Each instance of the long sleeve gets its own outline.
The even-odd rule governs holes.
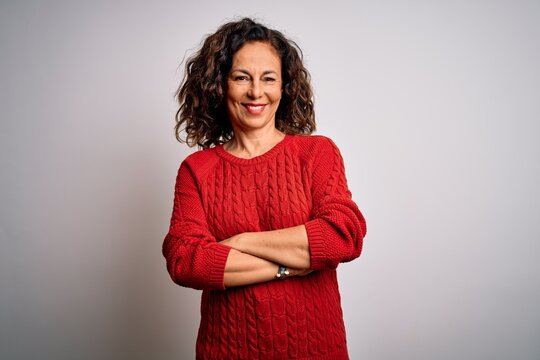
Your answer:
[[[332,269],[337,267],[339,263],[353,260],[360,255],[366,230],[366,224],[365,219],[352,199],[352,195],[348,188],[346,180],[343,159],[336,145],[329,138],[323,138],[315,153],[312,171],[312,189],[313,209],[309,221],[305,224],[308,236],[310,251],[311,268],[315,270],[326,268]]]
[[[163,251],[171,277],[177,284],[203,290],[200,311],[201,319],[197,340],[197,359],[348,359],[347,344],[336,271],[314,271],[308,275],[223,289],[224,275],[230,285],[228,274],[238,275],[245,268],[252,277],[250,265],[235,251],[220,241],[248,232],[272,232],[305,224],[307,231],[311,269],[334,269],[341,262],[350,260],[359,255],[365,230],[365,221],[354,203],[347,187],[341,155],[335,146],[328,138],[318,135],[288,135],[265,154],[249,159],[239,158],[224,150],[223,145],[197,151],[185,158],[179,170],[175,190],[174,207],[169,231],[163,244]],[[305,234],[302,230],[300,251],[305,255]],[[269,278],[275,276],[278,267],[273,263]]]
[[[209,230],[197,183],[190,168],[184,160],[180,167],[176,181],[173,211],[169,231],[164,240],[162,251],[167,263],[167,269],[173,281],[182,286],[198,289],[224,289],[223,279],[225,266],[230,248],[218,242]]]

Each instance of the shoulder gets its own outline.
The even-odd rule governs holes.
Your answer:
[[[218,161],[218,157],[216,154],[215,148],[205,149],[199,150],[187,156],[182,162],[180,167],[181,171],[183,168],[190,171],[194,177],[200,179],[206,176],[206,175],[215,165]]]
[[[312,149],[328,147],[336,147],[334,141],[330,138],[324,135],[318,135],[293,135],[294,142],[301,146],[306,147]]]
[[[293,136],[294,141],[293,142],[299,153],[301,157],[304,157],[309,160],[313,161],[320,157],[332,157],[336,155],[340,155],[340,151],[334,141],[328,137],[323,135],[297,135]]]

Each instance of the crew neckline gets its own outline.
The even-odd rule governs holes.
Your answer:
[[[237,164],[243,165],[247,165],[254,164],[266,161],[271,158],[275,156],[279,151],[292,137],[292,136],[286,133],[283,139],[282,139],[276,144],[271,148],[264,153],[255,157],[251,158],[242,158],[232,154],[224,149],[224,144],[220,144],[214,148],[217,154],[222,158],[230,162]]]

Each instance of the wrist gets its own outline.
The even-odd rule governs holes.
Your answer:
[[[287,267],[286,267],[282,265],[278,265],[278,268],[275,278],[281,280],[285,279],[290,273]]]

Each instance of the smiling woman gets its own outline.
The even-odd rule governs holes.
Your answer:
[[[263,42],[254,42],[246,44],[234,54],[232,68],[228,77],[227,86],[227,110],[230,122],[235,132],[235,136],[227,145],[227,151],[241,156],[243,151],[237,147],[241,144],[236,140],[256,131],[258,136],[263,136],[262,132],[272,132],[277,131],[275,127],[275,117],[280,101],[282,93],[281,63],[278,52],[270,45]],[[255,154],[247,154],[252,158]]]
[[[198,359],[349,359],[336,272],[339,263],[353,260],[360,255],[366,228],[365,220],[354,202],[346,181],[343,160],[337,147],[328,137],[310,135],[315,128],[311,86],[298,47],[280,33],[246,18],[224,25],[206,39],[202,47],[186,64],[186,74],[177,94],[180,107],[177,113],[176,135],[179,140],[203,148],[182,161],[177,177],[173,211],[170,227],[163,244],[163,251],[171,278],[180,285],[202,290],[201,320],[196,347]]]
[[[302,61],[302,53],[296,44],[278,31],[269,29],[246,18],[240,21],[225,24],[206,38],[201,49],[187,61],[184,79],[177,93],[177,99],[180,106],[176,115],[177,122],[175,128],[177,139],[191,146],[198,145],[204,149],[225,143],[232,139],[234,134],[228,115],[226,96],[232,73],[234,59],[239,60],[238,54],[243,47],[259,42],[270,47],[279,58],[280,79],[281,99],[275,113],[275,127],[282,132],[292,134],[311,134],[316,128],[313,108],[312,93],[309,74]],[[239,68],[237,81],[251,81],[254,74],[249,74],[249,69]],[[186,136],[185,141],[181,133],[185,130]]]

